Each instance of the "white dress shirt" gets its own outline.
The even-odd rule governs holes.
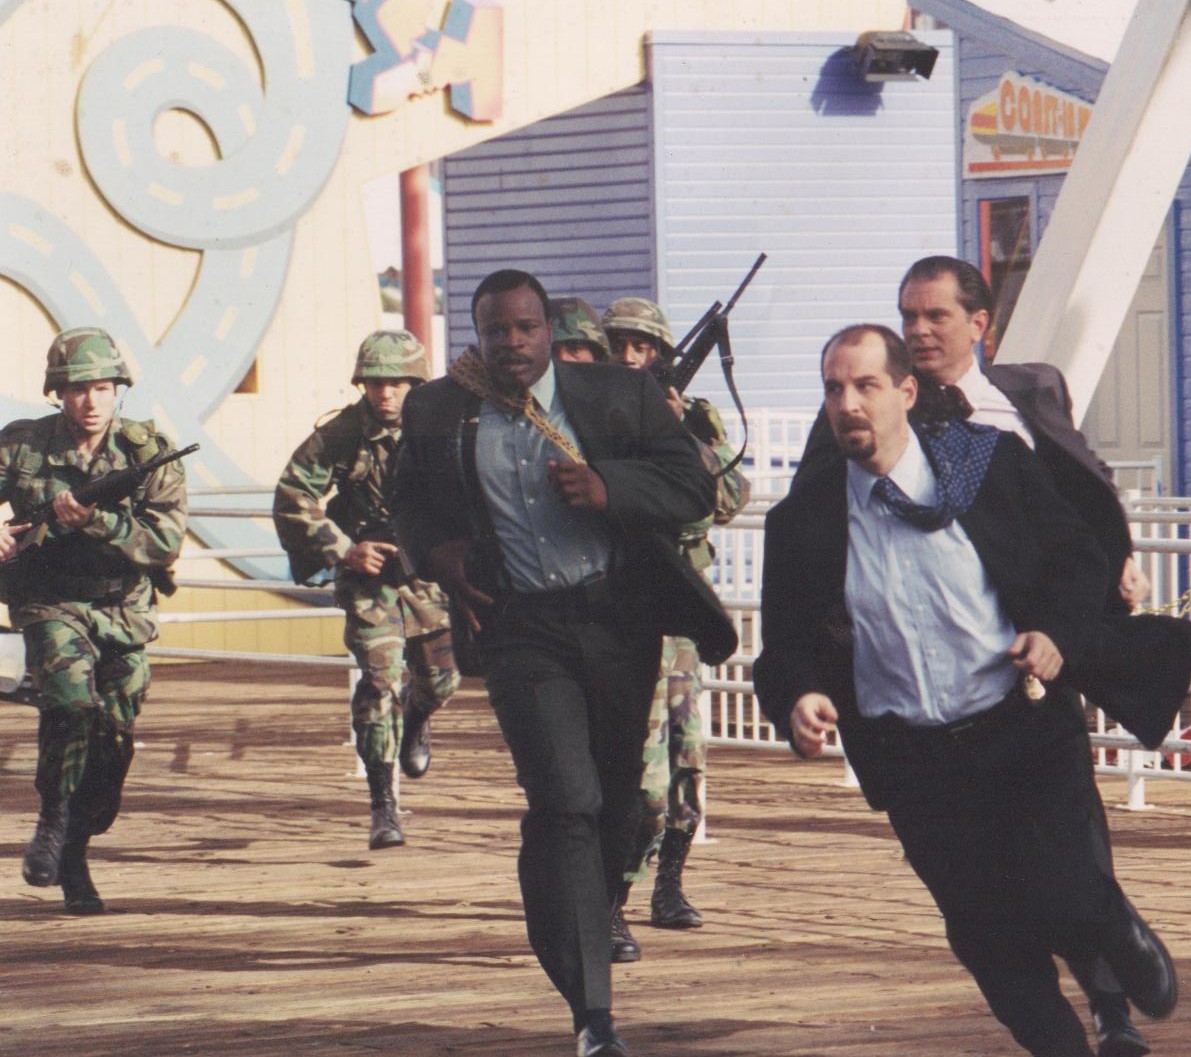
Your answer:
[[[974,360],[969,369],[955,384],[961,390],[973,409],[973,413],[969,421],[979,424],[992,426],[1005,432],[1015,432],[1032,450],[1036,447],[1033,435],[1020,414],[1005,394],[992,384]]]

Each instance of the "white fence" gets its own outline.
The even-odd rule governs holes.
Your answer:
[[[749,452],[744,466],[753,486],[749,506],[728,526],[712,530],[716,556],[710,575],[734,620],[740,637],[740,650],[724,664],[704,671],[703,710],[710,741],[788,752],[788,748],[761,713],[751,686],[752,664],[761,646],[759,606],[764,512],[787,492],[815,415],[761,410],[750,416]],[[1186,616],[1191,518],[1191,499],[1159,496],[1162,466],[1157,460],[1114,465],[1124,494],[1138,560],[1153,584],[1150,608]],[[196,562],[280,556],[280,548],[247,551],[188,549],[181,560],[180,585],[228,590],[266,590],[311,601],[310,607],[193,613],[163,612],[163,624],[272,619],[287,620],[338,617],[329,588],[299,588],[286,581],[211,579],[190,574]],[[1149,753],[1097,711],[1092,737],[1098,772],[1128,777],[1129,807],[1142,807],[1146,778],[1191,779],[1191,735],[1185,714],[1159,751]],[[354,668],[352,658],[153,646],[150,651],[154,656],[184,659],[227,660]],[[268,519],[271,512],[264,507],[232,510],[218,505],[208,509],[192,505],[193,514]],[[220,489],[192,489],[192,499],[226,494]],[[240,488],[237,493],[271,495],[272,488]],[[740,422],[728,422],[729,432],[740,443]],[[829,755],[844,756],[833,737],[826,750]],[[845,763],[844,782],[854,784]]]
[[[714,529],[711,538],[717,552],[711,576],[741,635],[739,652],[722,665],[705,671],[703,709],[710,742],[790,752],[763,716],[752,690],[751,668],[761,646],[759,608],[764,512],[786,492],[811,422],[807,415],[772,413],[755,417],[750,444],[753,454],[745,468],[755,483],[749,506],[728,526]],[[1186,616],[1191,498],[1165,498],[1159,495],[1162,465],[1155,460],[1114,464],[1134,538],[1137,560],[1153,584],[1148,609]],[[1183,714],[1159,752],[1149,752],[1097,710],[1092,738],[1098,771],[1128,778],[1128,807],[1144,807],[1145,778],[1184,780],[1191,778],[1191,740],[1180,737],[1187,729],[1187,717]],[[833,735],[825,752],[842,757],[843,752]],[[845,762],[844,783],[855,784]]]
[[[710,575],[735,622],[740,638],[740,650],[722,666],[705,671],[703,709],[710,742],[789,752],[761,713],[751,686],[752,663],[760,649],[759,603],[764,511],[786,493],[814,420],[814,414],[761,409],[750,416],[749,452],[744,467],[752,483],[752,497],[746,510],[728,526],[712,530],[716,558]],[[1191,498],[1161,497],[1162,463],[1154,460],[1114,464],[1135,538],[1137,558],[1153,584],[1150,608],[1184,615],[1191,541]],[[1191,738],[1183,739],[1185,716],[1158,752],[1148,752],[1097,710],[1092,738],[1099,772],[1128,778],[1128,807],[1143,807],[1146,778],[1191,779]],[[272,590],[315,602],[310,608],[244,611],[235,613],[163,614],[164,623],[243,619],[305,619],[339,615],[328,607],[331,592],[325,588],[297,588],[287,582],[209,580],[183,576],[179,582],[189,586]],[[248,660],[260,663],[294,663],[353,668],[349,657],[297,657],[293,655],[155,647],[155,655],[182,658]],[[223,558],[276,556],[282,551],[189,551],[186,562]],[[203,513],[242,517],[269,517],[267,508],[230,511],[218,506]],[[740,444],[740,422],[728,422],[729,434]],[[842,749],[833,739],[826,752],[843,757]],[[855,784],[845,762],[844,783]],[[214,492],[193,490],[193,498]]]

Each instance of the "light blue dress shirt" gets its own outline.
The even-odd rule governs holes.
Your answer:
[[[572,587],[595,574],[608,571],[611,546],[606,521],[600,512],[569,508],[547,479],[547,459],[568,462],[568,458],[522,415],[512,415],[484,401],[481,405],[476,446],[477,473],[513,589],[522,594]],[[582,445],[568,421],[556,388],[553,362],[530,391],[552,425],[582,450]]]
[[[958,522],[929,533],[901,519],[871,493],[877,478],[851,461],[848,465],[848,551],[845,598],[855,631],[854,675],[859,712],[869,718],[891,712],[915,726],[944,724],[978,714],[1004,699],[1019,677],[1007,654],[1017,632],[1004,612],[973,545]],[[915,503],[936,504],[936,480],[916,436],[911,432],[908,448],[889,475]]]

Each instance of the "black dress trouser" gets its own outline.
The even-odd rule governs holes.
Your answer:
[[[1069,698],[1054,693],[1038,706],[1015,694],[982,722],[922,729],[904,727],[900,765],[904,771],[888,815],[910,862],[939,905],[953,953],[972,974],[994,1014],[1033,1057],[1087,1057],[1091,1055],[1083,1025],[1060,990],[1054,956],[1086,962],[1114,943],[1128,929],[1128,909],[1111,870],[1111,858],[1082,710]]]
[[[610,897],[618,884],[640,813],[639,791],[649,706],[661,657],[658,636],[628,636],[619,624],[611,598],[605,593],[578,590],[515,596],[488,625],[479,642],[485,658],[487,690],[527,800],[518,867],[530,943],[547,975],[570,1005],[576,1030],[585,1023],[587,1011],[612,1007],[610,960]]]

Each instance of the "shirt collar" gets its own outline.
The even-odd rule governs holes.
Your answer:
[[[546,370],[540,378],[530,387],[529,391],[541,408],[545,411],[549,411],[553,403],[556,387],[556,380],[553,360],[548,362]]]
[[[979,364],[974,360],[966,372],[959,378],[955,384],[964,394],[970,404],[975,405],[991,391],[995,389],[981,370]]]
[[[920,503],[934,501],[934,476],[917,436],[911,428],[907,446],[896,464],[887,475],[908,496],[914,501]],[[880,475],[873,474],[849,459],[847,464],[848,482],[854,502],[865,508],[873,503],[872,491]],[[885,509],[884,504],[877,503],[881,509]]]

